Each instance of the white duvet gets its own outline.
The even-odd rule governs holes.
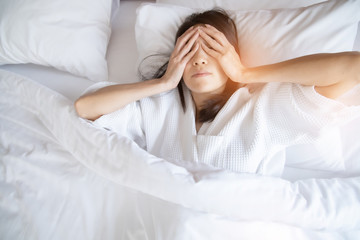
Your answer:
[[[285,179],[233,173],[195,165],[177,166],[149,154],[128,139],[96,128],[77,117],[71,101],[56,93],[29,80],[5,71],[0,72],[0,239],[275,239],[360,239],[360,175],[357,169],[349,169],[348,174],[331,174],[332,178],[315,178],[291,181]],[[360,166],[358,137],[360,128],[356,126],[353,130],[353,146],[347,154],[353,154],[351,166]]]

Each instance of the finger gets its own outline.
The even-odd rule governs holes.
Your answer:
[[[192,35],[196,32],[194,28],[194,26],[191,27],[182,34],[176,41],[175,46],[173,51],[176,52],[178,52],[185,44]]]
[[[214,39],[223,46],[225,46],[229,43],[225,35],[220,31],[214,27],[210,25],[206,24],[204,25],[207,27],[201,29],[206,33],[212,38]]]
[[[185,63],[189,62],[190,59],[194,56],[196,52],[199,48],[200,47],[199,43],[196,43],[191,50],[187,55],[185,55],[184,59],[183,59]]]
[[[217,51],[208,47],[208,46],[205,45],[207,44],[201,44],[201,47],[207,54],[216,59],[220,57],[221,54]]]
[[[200,35],[209,46],[215,50],[221,52],[223,52],[223,47],[220,43],[205,32],[206,31],[199,30]]]
[[[188,41],[183,48],[179,51],[178,56],[179,58],[183,58],[185,55],[189,53],[189,52],[193,47],[195,42],[198,38],[199,37],[199,33],[197,31]]]
[[[183,33],[177,40],[175,46],[174,51],[179,52],[189,40],[195,33],[196,35],[197,29],[193,26]]]

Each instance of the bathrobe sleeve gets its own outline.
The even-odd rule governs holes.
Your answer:
[[[327,98],[317,93],[313,86],[305,86],[297,84],[285,83],[271,83],[266,85],[259,95],[255,109],[266,120],[268,128],[268,132],[272,140],[280,144],[288,144],[289,141],[300,140],[306,138],[316,138],[321,132],[336,128],[345,124],[355,118],[359,117],[360,113],[360,106],[354,99],[353,104]],[[357,88],[358,93],[360,94],[360,88]]]
[[[305,86],[297,84],[285,83],[271,83],[264,88],[258,98],[257,105],[263,116],[261,118],[266,119],[267,129],[271,142],[278,146],[286,146],[286,166],[333,171],[341,171],[345,169],[345,164],[348,154],[343,143],[345,138],[349,138],[355,134],[345,130],[355,122],[360,123],[360,108],[359,104],[360,86],[355,87],[347,98],[337,100],[329,99],[317,93],[313,86]]]
[[[95,126],[107,130],[128,138],[132,140],[138,144],[141,148],[146,149],[146,144],[145,135],[143,129],[143,124],[141,114],[140,105],[138,101],[131,103],[124,107],[116,111],[102,116],[96,120],[91,123]],[[107,86],[116,84],[117,83],[105,82],[101,82],[91,86],[86,90],[84,94],[90,93]]]

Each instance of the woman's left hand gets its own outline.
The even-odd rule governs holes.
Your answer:
[[[205,52],[217,60],[221,66],[225,73],[232,81],[237,82],[242,82],[242,73],[245,68],[242,64],[239,56],[232,44],[230,44],[225,35],[214,27],[206,24],[206,27],[201,27],[199,30],[200,36],[204,39],[207,44],[202,44],[201,46]]]

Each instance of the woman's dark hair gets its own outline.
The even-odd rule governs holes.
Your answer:
[[[191,15],[187,17],[183,23],[179,28],[176,34],[175,42],[186,30],[195,25],[202,24],[208,24],[214,27],[225,35],[230,44],[232,44],[238,54],[239,54],[237,31],[236,26],[234,22],[223,9],[215,9],[200,13],[196,13]],[[215,95],[212,99],[207,101],[201,108],[199,112],[199,122],[209,122],[213,120],[232,94],[235,92],[239,85],[231,81],[227,81],[225,89],[223,93]],[[186,106],[183,89],[182,80],[177,86],[179,93],[182,106],[184,111],[186,110]],[[168,61],[158,69],[152,78],[158,78],[162,77],[165,73],[168,65]]]

